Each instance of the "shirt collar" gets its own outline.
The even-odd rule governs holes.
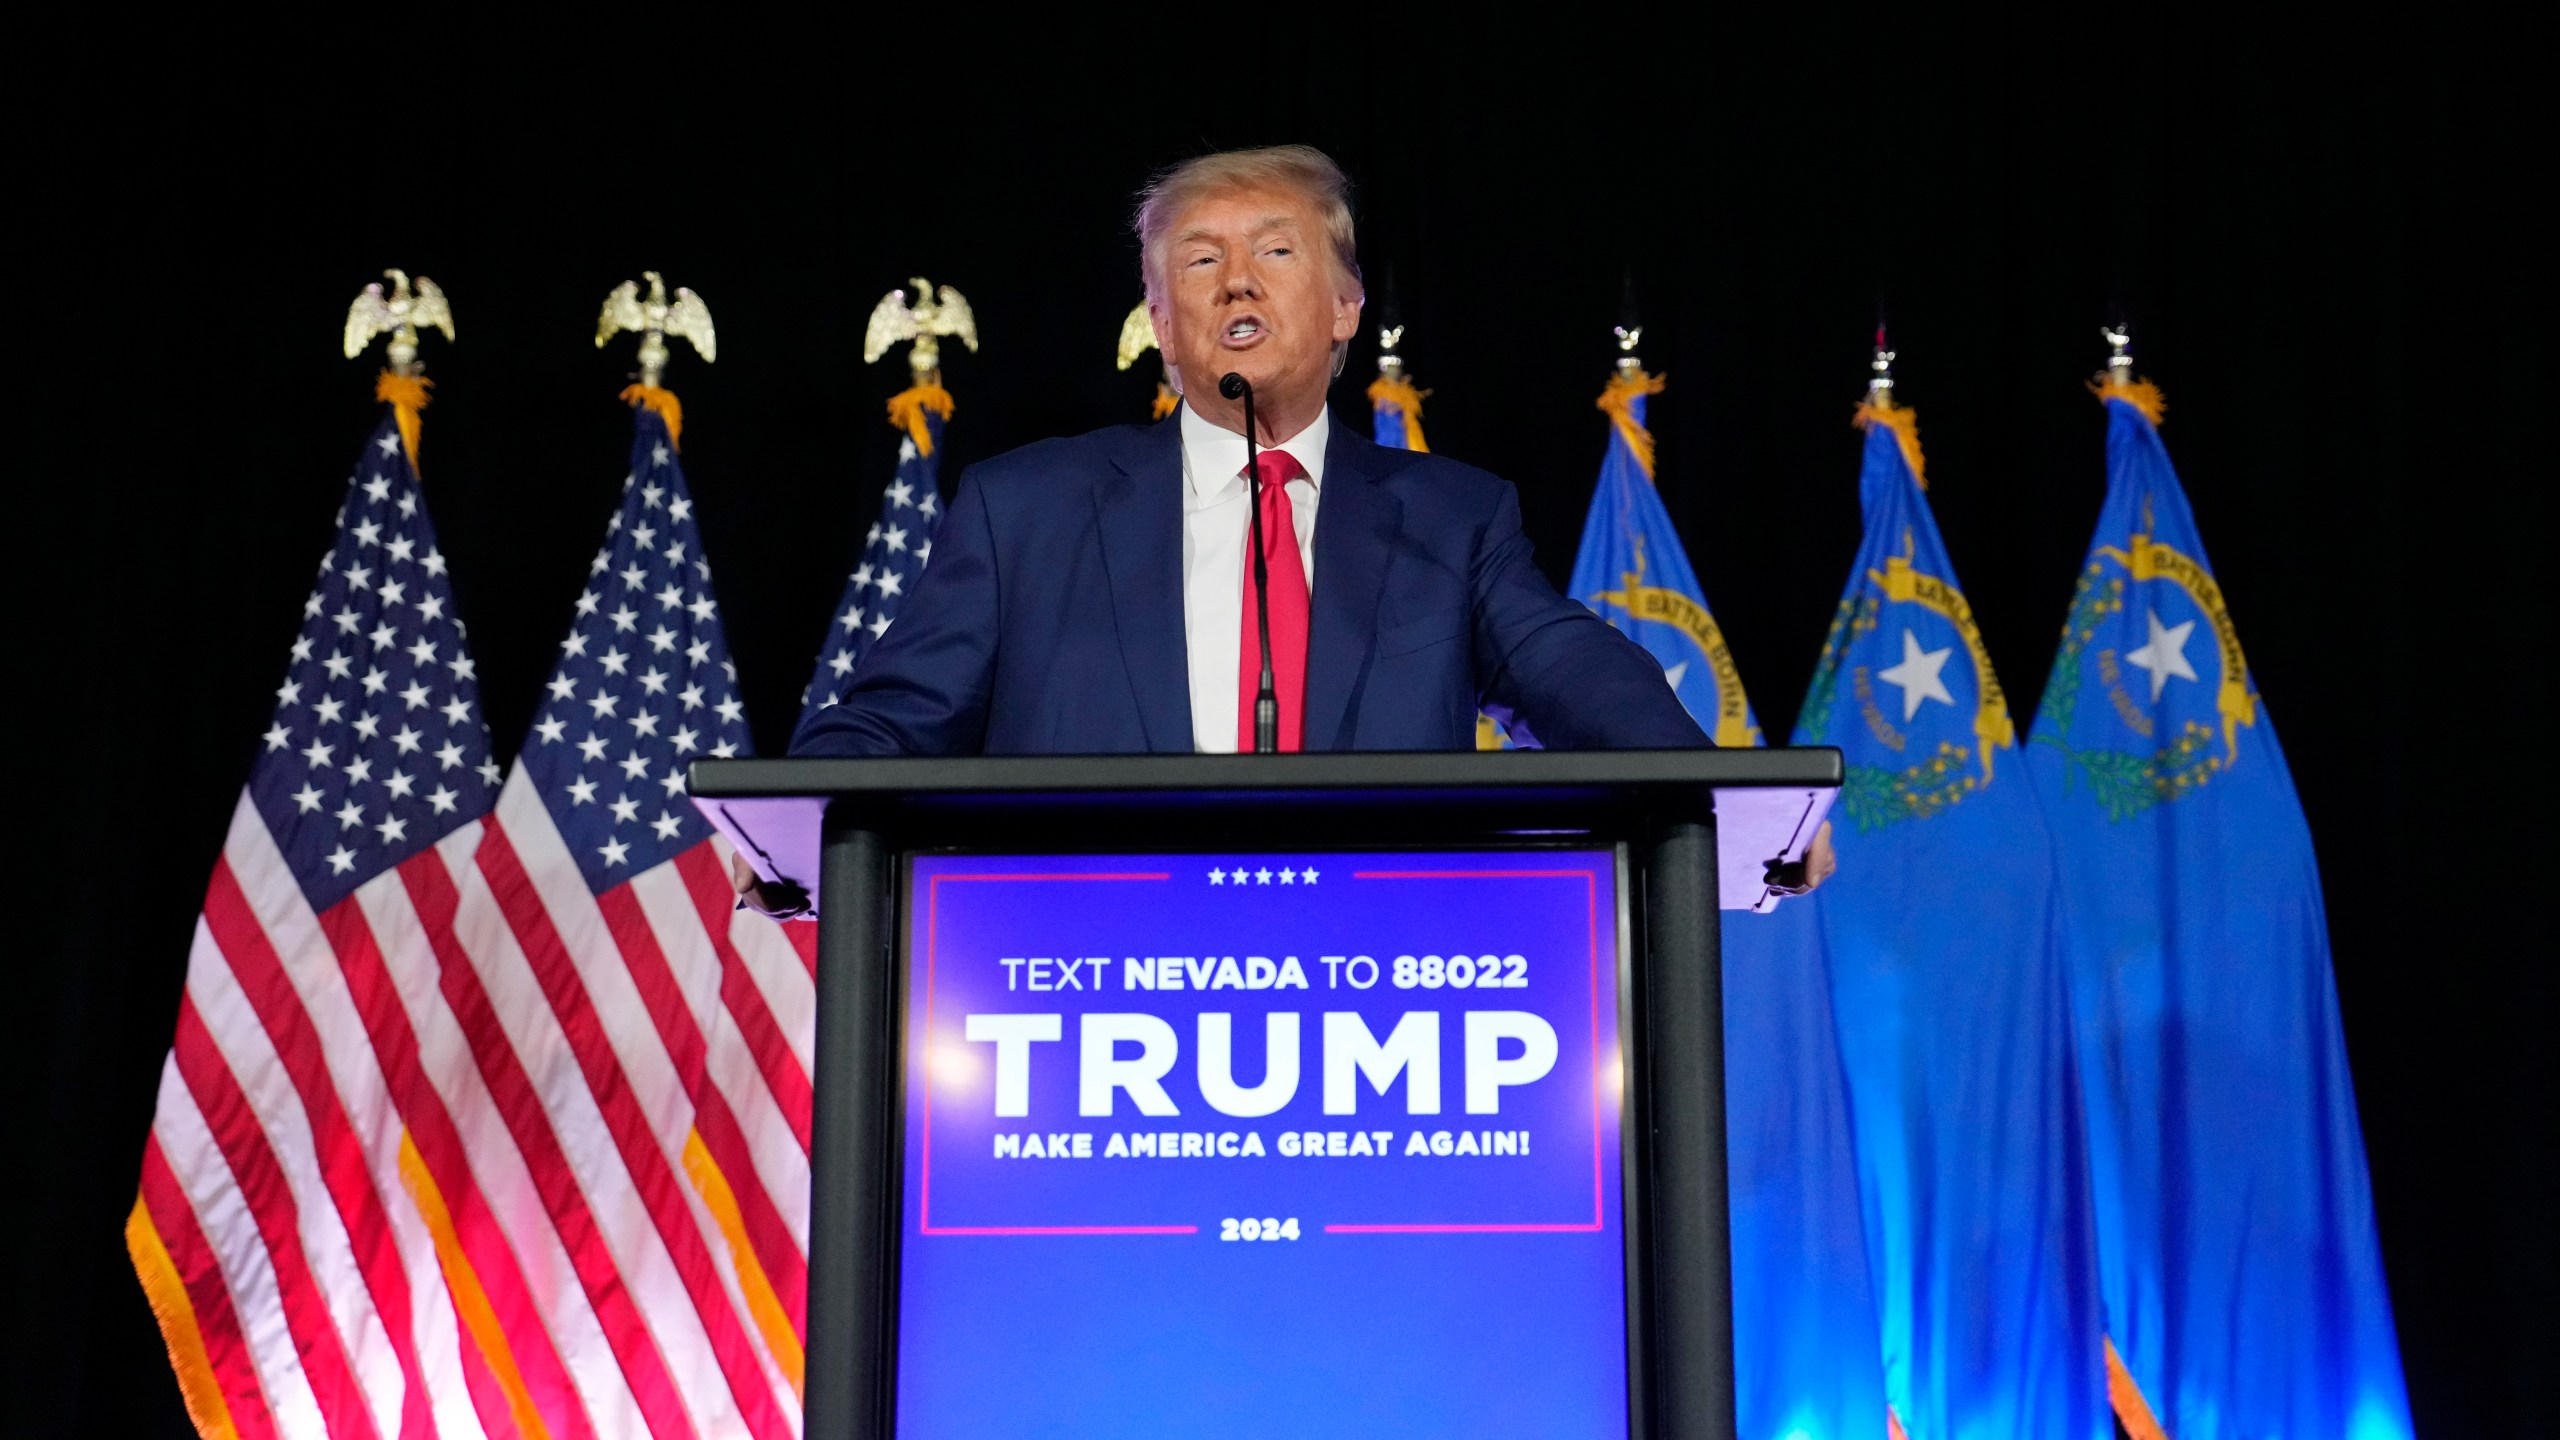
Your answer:
[[[1195,499],[1209,499],[1240,479],[1246,463],[1244,437],[1207,421],[1186,403],[1179,410],[1186,480]],[[1330,426],[1330,410],[1320,410],[1315,420],[1297,434],[1279,443],[1261,449],[1286,451],[1299,462],[1310,485],[1320,491]]]

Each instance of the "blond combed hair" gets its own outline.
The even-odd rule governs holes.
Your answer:
[[[1161,299],[1167,248],[1175,221],[1201,198],[1224,191],[1254,188],[1282,188],[1298,191],[1315,203],[1337,276],[1348,294],[1363,294],[1347,176],[1329,156],[1309,145],[1284,145],[1209,153],[1159,171],[1139,194],[1134,226],[1141,245],[1142,278],[1149,301]]]

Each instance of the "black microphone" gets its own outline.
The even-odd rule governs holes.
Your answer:
[[[1250,538],[1256,595],[1260,666],[1254,716],[1255,734],[1254,754],[1277,754],[1277,713],[1276,688],[1271,653],[1267,560],[1265,553],[1260,501],[1253,391],[1249,382],[1238,373],[1228,372],[1218,383],[1222,397],[1243,402],[1247,457],[1246,476],[1251,509]]]

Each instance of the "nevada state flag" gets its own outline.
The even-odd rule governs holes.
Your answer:
[[[1861,491],[1866,530],[1795,729],[1794,743],[1842,749],[1847,781],[1832,813],[1841,872],[1814,895],[1787,902],[1763,921],[1773,953],[1829,972],[1876,1292],[1886,1397],[1910,1437],[2109,1437],[2085,1168],[2052,846],[2021,762],[2006,701],[1923,494],[1912,411],[1868,405]]]
[[[1664,668],[1666,678],[1692,715],[1720,747],[1745,747],[1759,744],[1760,735],[1731,656],[1656,485],[1654,440],[1645,422],[1647,399],[1664,389],[1664,378],[1631,368],[1612,377],[1597,404],[1613,422],[1567,591],[1644,647]]]
[[[2091,1152],[2110,1375],[2128,1433],[2196,1440],[2315,1435],[2377,1440],[2412,1434],[2332,975],[2320,883],[2308,827],[2183,491],[2158,435],[2158,391],[2118,379],[2106,385],[2108,489],[2025,760],[2043,794],[2061,852],[2071,923],[2066,932]]]

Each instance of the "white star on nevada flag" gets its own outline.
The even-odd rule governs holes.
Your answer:
[[[2199,678],[2184,654],[2184,647],[2197,622],[2190,620],[2173,627],[2164,626],[2155,611],[2147,612],[2148,635],[2147,644],[2125,655],[2125,663],[2145,670],[2150,676],[2150,701],[2157,705],[2168,681],[2173,676],[2195,682]]]
[[[1906,628],[1903,637],[1903,658],[1900,664],[1877,672],[1878,678],[1901,689],[1903,698],[1903,718],[1906,723],[1913,718],[1924,700],[1933,700],[1953,706],[1954,700],[1944,683],[1941,673],[1952,652],[1952,646],[1923,652],[1912,631]]]

